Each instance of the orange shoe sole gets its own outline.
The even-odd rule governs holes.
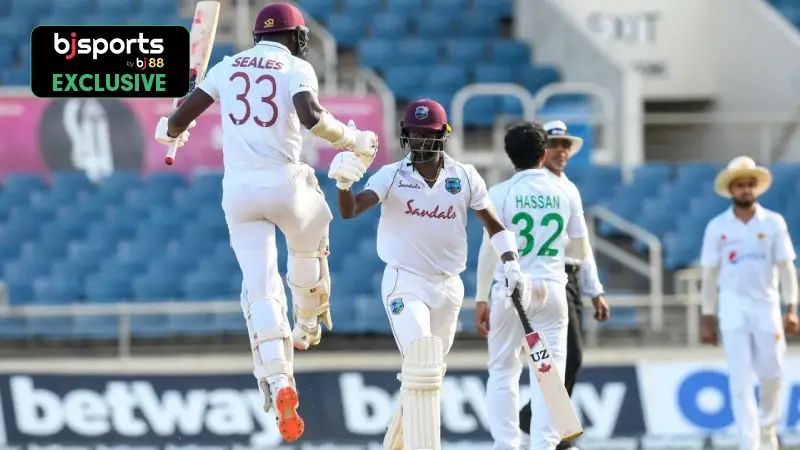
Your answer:
[[[276,400],[278,419],[278,425],[279,431],[283,439],[288,442],[294,441],[300,438],[304,431],[304,421],[298,414],[296,410],[299,405],[297,392],[291,387],[286,387],[279,390],[277,394]]]

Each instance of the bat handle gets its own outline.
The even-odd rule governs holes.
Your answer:
[[[517,312],[523,327],[525,334],[528,334],[533,332],[529,317],[528,317],[527,313],[523,307],[521,301],[521,294],[519,288],[515,288],[511,296],[512,302]]]
[[[165,164],[169,166],[173,165],[175,159],[178,146],[177,139],[172,143],[168,147],[167,153],[164,160]]]

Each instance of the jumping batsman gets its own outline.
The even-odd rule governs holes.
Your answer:
[[[563,182],[542,167],[549,136],[539,123],[525,122],[509,129],[505,137],[505,149],[516,170],[516,175],[490,189],[489,194],[500,218],[516,234],[522,270],[530,280],[531,301],[527,308],[534,330],[545,336],[560,374],[565,373],[566,359],[568,311],[565,286],[567,282],[564,259],[568,240],[571,254],[580,262],[591,254],[580,196],[572,184]],[[502,282],[502,273],[495,257],[488,249],[485,234],[478,266],[479,292],[487,292],[492,276],[485,276],[493,270],[495,283],[491,290],[491,312],[488,325],[482,325],[488,333],[489,359],[488,365],[487,406],[491,433],[494,440],[494,449],[520,449],[521,433],[518,426],[519,380],[523,366],[519,357],[524,333],[516,312],[509,304],[507,293]],[[537,383],[531,384],[532,415],[530,448],[536,450],[553,450],[561,440],[559,434],[553,427]],[[485,304],[477,306],[485,311]]]
[[[596,263],[592,254],[582,261],[575,259],[568,251],[565,260],[565,270],[567,274],[566,292],[568,308],[567,345],[567,357],[564,381],[567,391],[571,396],[581,366],[583,353],[582,344],[582,319],[583,305],[581,295],[586,295],[591,298],[595,319],[602,322],[608,320],[610,311],[603,294],[603,287],[599,279]],[[576,195],[580,195],[575,185],[567,177],[564,171],[568,162],[582,147],[583,139],[570,134],[564,121],[557,120],[546,123],[543,127],[548,135],[547,148],[545,153],[544,168],[555,178],[564,184],[567,189],[574,190]],[[477,282],[480,289],[476,299],[479,303],[476,312],[480,335],[488,335],[489,321],[488,299],[491,282],[491,272],[485,280]],[[529,401],[520,411],[519,428],[526,433],[530,433],[531,413],[531,406]],[[557,450],[565,450],[573,448],[569,441],[563,441],[557,446]]]
[[[445,369],[443,359],[452,345],[464,292],[463,284],[459,275],[465,268],[467,253],[466,227],[468,209],[473,209],[491,237],[490,242],[502,262],[500,279],[509,291],[519,288],[525,292],[525,284],[519,266],[514,235],[506,230],[492,211],[484,182],[473,166],[457,162],[443,152],[450,131],[444,108],[434,100],[422,99],[414,102],[407,108],[401,123],[401,148],[410,152],[404,159],[383,167],[369,178],[364,189],[355,196],[350,189],[364,168],[353,154],[340,153],[331,164],[329,176],[338,182],[340,211],[344,218],[352,218],[381,202],[381,212],[377,236],[377,254],[386,264],[382,285],[382,300],[398,347],[403,357],[401,373],[401,399],[384,440],[385,449],[440,449],[440,410],[439,397]]]
[[[177,138],[180,144],[185,142],[194,120],[214,102],[219,100],[223,134],[224,173],[222,205],[230,233],[230,241],[243,274],[241,301],[251,343],[255,368],[254,374],[265,397],[265,412],[275,405],[281,435],[289,442],[302,436],[304,425],[297,413],[298,401],[292,368],[293,347],[303,350],[319,343],[321,335],[320,321],[328,330],[332,327],[329,309],[330,283],[327,264],[328,248],[328,226],[332,217],[311,167],[300,162],[301,125],[336,147],[357,152],[364,168],[370,164],[378,147],[375,133],[346,126],[332,116],[317,102],[318,81],[312,66],[301,58],[307,50],[309,39],[303,16],[298,9],[288,3],[276,3],[265,7],[258,14],[253,32],[254,46],[222,61],[210,69],[204,81],[169,118],[161,118],[156,129],[156,139],[167,146]],[[293,297],[295,324],[294,332],[289,329],[284,288],[277,268],[276,225],[285,234],[289,250],[287,280]]]
[[[767,191],[771,183],[771,174],[767,169],[757,166],[751,158],[742,156],[734,159],[716,176],[715,187],[717,194],[732,199],[732,207],[711,220],[705,230],[701,254],[702,276],[702,342],[714,345],[718,343],[718,327],[729,368],[729,384],[733,414],[740,433],[740,450],[778,450],[776,429],[780,408],[779,400],[783,361],[786,351],[784,332],[798,333],[798,318],[796,311],[798,290],[797,275],[793,262],[796,257],[784,218],[780,214],[766,209],[757,203],[757,197]],[[760,418],[753,387],[753,372],[760,383],[761,414]],[[788,307],[782,325],[779,296]]]

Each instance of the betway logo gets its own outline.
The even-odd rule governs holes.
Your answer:
[[[158,394],[149,381],[108,381],[103,392],[85,389],[74,389],[61,396],[49,390],[34,386],[33,379],[27,376],[11,376],[10,390],[17,427],[25,435],[37,437],[50,436],[67,430],[82,436],[101,436],[113,432],[126,437],[136,437],[151,434],[159,436],[195,436],[205,432],[217,435],[250,435],[252,445],[271,446],[281,442],[273,414],[265,414],[262,408],[263,398],[257,389],[237,390],[228,388],[214,389],[194,389],[186,391],[166,390]]]

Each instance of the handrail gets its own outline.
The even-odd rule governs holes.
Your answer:
[[[633,270],[648,278],[650,282],[650,297],[651,301],[650,324],[654,331],[659,332],[663,330],[663,273],[662,246],[658,237],[645,229],[625,219],[602,206],[594,206],[588,212],[587,217],[590,230],[590,238],[595,249]],[[623,232],[645,243],[649,249],[648,262],[621,249],[610,241],[598,236],[595,231],[595,220],[601,220]]]
[[[356,93],[360,90],[364,93],[369,90],[373,91],[379,95],[382,103],[383,125],[385,138],[388,142],[379,144],[385,148],[390,149],[398,148],[394,143],[398,141],[397,130],[398,126],[395,96],[385,83],[383,79],[373,70],[362,66],[357,72],[355,81]]]
[[[614,125],[614,119],[616,112],[616,108],[613,96],[607,89],[595,83],[566,81],[547,84],[537,91],[534,97],[535,112],[540,111],[552,96],[567,94],[584,94],[589,95],[598,100],[603,131],[600,135],[603,140],[602,145],[596,146],[595,152],[610,152],[618,147],[619,140]],[[593,113],[587,118],[582,115],[578,119],[587,120],[594,125],[597,114]],[[569,121],[572,116],[560,115],[557,119]]]
[[[533,120],[535,115],[535,110],[532,96],[527,89],[517,84],[511,83],[476,83],[467,85],[458,90],[453,98],[451,110],[452,120],[451,120],[453,131],[448,146],[454,158],[460,160],[463,158],[464,150],[464,106],[469,99],[476,96],[499,96],[508,95],[516,97],[521,101],[523,108],[523,118],[526,120]]]

